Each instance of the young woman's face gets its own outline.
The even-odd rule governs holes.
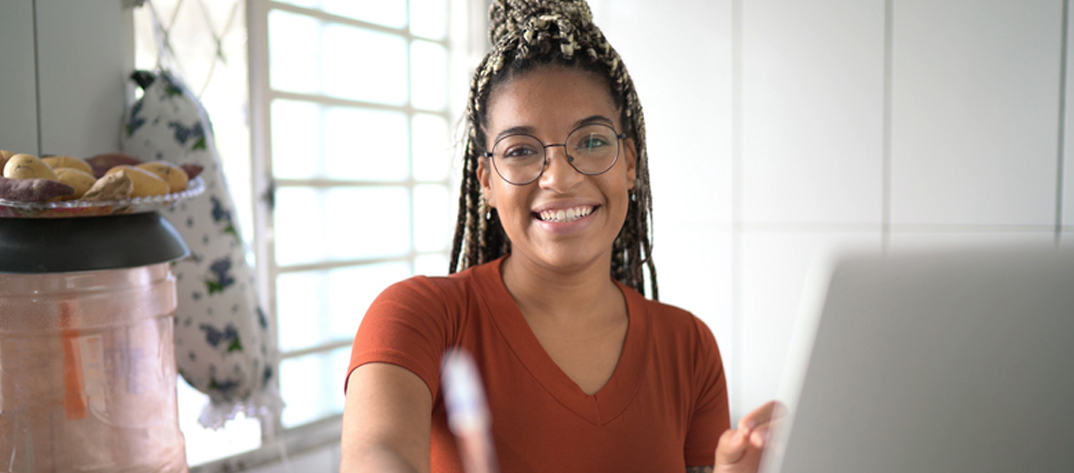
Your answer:
[[[624,222],[628,208],[629,192],[635,181],[636,156],[633,139],[618,140],[618,158],[608,171],[598,175],[584,175],[570,165],[564,146],[546,147],[547,166],[539,178],[527,184],[517,185],[505,181],[495,170],[490,158],[481,158],[477,173],[489,206],[495,208],[512,245],[512,255],[553,269],[568,269],[611,259],[612,245]],[[546,67],[530,71],[496,87],[488,99],[486,135],[488,150],[503,136],[522,133],[534,136],[545,145],[564,143],[570,133],[581,126],[595,123],[609,125],[619,134],[623,129],[607,84],[590,73],[562,67]]]

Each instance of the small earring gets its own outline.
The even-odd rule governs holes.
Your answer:
[[[490,210],[486,212],[485,219],[487,220],[491,220],[491,212]]]
[[[637,198],[637,195],[635,191],[631,189],[630,194],[630,200],[636,202]]]

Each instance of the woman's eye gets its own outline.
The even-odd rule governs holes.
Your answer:
[[[511,147],[504,151],[503,156],[505,158],[527,158],[533,156],[537,154],[536,150],[528,147],[522,146],[517,146],[515,147]]]
[[[593,150],[601,148],[609,145],[608,141],[600,137],[589,137],[580,141],[578,145],[578,149],[583,150]]]

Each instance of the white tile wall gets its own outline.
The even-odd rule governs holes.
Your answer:
[[[893,77],[892,223],[937,224],[1055,224],[1058,105],[1062,1],[1013,2],[1002,0],[914,0],[894,2]]]
[[[741,234],[741,268],[738,286],[739,309],[737,313],[737,353],[739,376],[732,390],[732,418],[738,418],[761,404],[777,396],[786,361],[787,350],[798,311],[803,285],[808,271],[818,258],[837,248],[848,247],[881,250],[881,237],[879,227],[874,231],[852,232],[828,231],[748,231]]]
[[[0,3],[0,46],[0,95],[0,149],[23,153],[39,154],[37,147],[37,121],[34,46],[33,0],[6,0]]]
[[[634,80],[645,115],[654,210],[658,233],[676,231],[680,224],[687,224],[731,221],[731,135],[730,2],[712,2],[705,0],[679,0],[672,4],[642,0],[616,0],[598,3],[608,16],[595,19],[623,59]]]
[[[742,222],[798,222],[879,223],[882,217],[883,179],[884,55],[884,0],[818,0],[789,2],[767,1],[742,2],[742,124],[742,216]]]
[[[720,348],[726,374],[729,380],[733,378],[735,366],[733,328],[731,314],[732,262],[731,230],[727,227],[698,226],[671,233],[657,232],[654,245],[654,260],[657,267],[661,301],[690,311],[704,321],[712,331]]]
[[[123,10],[122,2],[115,0],[87,0],[75,2],[36,2],[38,37],[38,79],[41,107],[41,153],[68,154],[81,157],[118,150],[122,115],[128,99],[129,82],[127,77],[133,70],[133,22],[130,10]]]
[[[1066,65],[1067,69],[1066,80],[1066,87],[1065,118],[1063,168],[1063,188],[1060,189],[1062,210],[1061,215],[1061,224],[1069,227],[1074,228],[1074,74],[1071,74],[1071,66],[1074,62],[1074,38],[1068,31]],[[1074,11],[1068,11],[1068,26],[1074,15]]]

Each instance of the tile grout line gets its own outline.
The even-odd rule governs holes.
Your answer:
[[[882,122],[883,130],[882,147],[882,223],[881,227],[882,241],[882,250],[886,253],[889,249],[891,237],[891,201],[892,185],[891,178],[893,135],[892,103],[893,87],[893,0],[885,0],[884,24],[883,107],[883,115]]]
[[[42,120],[41,94],[40,71],[40,54],[38,40],[38,23],[37,0],[32,0],[32,7],[33,35],[34,61],[34,76],[36,117],[36,127],[37,155],[39,156],[43,153]]]
[[[1060,56],[1059,87],[1057,166],[1056,209],[1055,224],[1055,247],[1059,246],[1061,240],[1063,225],[1064,164],[1065,156],[1065,128],[1067,63],[1069,12],[1069,0],[1063,0],[1062,7]]]
[[[740,401],[744,390],[742,386],[744,377],[741,372],[743,351],[741,345],[742,337],[740,320],[741,312],[742,268],[742,224],[741,220],[742,180],[741,176],[742,134],[742,69],[741,65],[742,21],[742,0],[731,0],[731,66],[732,70],[731,87],[731,153],[731,220],[732,224],[731,239],[731,333],[732,341],[731,351],[734,368],[732,372],[731,406],[732,414]]]

